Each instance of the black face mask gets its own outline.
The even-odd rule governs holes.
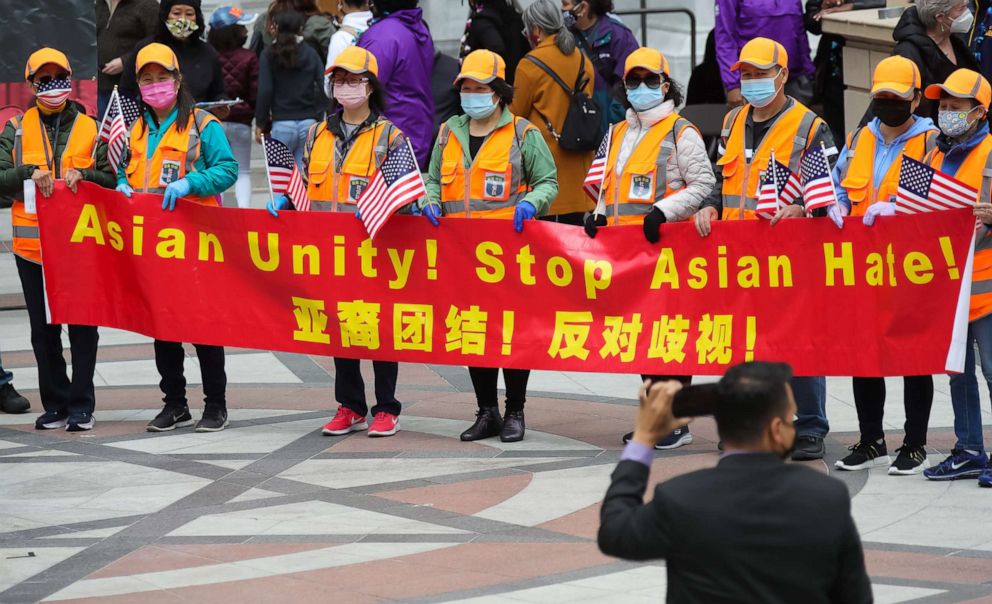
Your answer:
[[[902,125],[910,118],[912,112],[911,101],[907,100],[881,99],[877,99],[873,101],[873,107],[874,113],[880,120],[884,124],[891,127],[896,127]]]

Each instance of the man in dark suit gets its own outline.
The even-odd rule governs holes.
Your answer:
[[[602,505],[598,544],[605,554],[633,560],[666,559],[668,576],[668,603],[697,602],[710,604],[725,602],[798,603],[811,604],[831,602],[860,603],[873,601],[859,536],[850,512],[849,494],[843,483],[808,468],[784,463],[795,443],[793,420],[797,408],[789,383],[792,371],[786,364],[748,363],[731,368],[720,383],[713,411],[724,451],[717,467],[690,473],[659,484],[650,503],[643,502],[655,442],[687,421],[672,415],[672,400],[682,384],[667,382],[643,385],[633,439],[625,449]]]

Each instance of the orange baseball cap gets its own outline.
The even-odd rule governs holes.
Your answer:
[[[54,64],[66,70],[71,76],[72,70],[68,58],[64,53],[53,48],[47,47],[38,50],[31,54],[28,59],[25,68],[25,79],[29,80],[33,78],[34,74],[46,64]]]
[[[136,73],[140,72],[144,67],[150,64],[157,64],[169,71],[176,71],[180,68],[178,60],[172,49],[165,45],[160,43],[152,43],[145,46],[138,52],[136,60]]]
[[[502,57],[495,53],[487,50],[476,50],[467,55],[463,60],[460,72],[453,83],[457,84],[461,80],[467,78],[483,84],[488,84],[497,78],[505,80],[505,62]]]
[[[891,93],[903,98],[912,98],[914,91],[922,86],[920,72],[915,63],[904,57],[896,55],[888,57],[880,62],[876,67],[873,74],[871,93],[873,95],[884,92]]]
[[[642,47],[629,54],[625,62],[624,71],[624,78],[635,68],[642,68],[656,74],[664,74],[670,77],[670,72],[669,63],[666,57],[659,51],[655,49],[646,47]]]
[[[738,70],[742,64],[748,64],[759,69],[767,69],[776,65],[785,69],[788,65],[788,54],[782,45],[768,38],[759,37],[751,40],[745,44],[740,53],[738,62],[731,66],[731,70]]]
[[[343,69],[354,74],[359,74],[369,72],[378,77],[378,63],[376,58],[372,53],[365,49],[352,45],[343,50],[337,57],[331,67],[325,70],[325,74],[329,74],[338,68]]]
[[[962,68],[953,72],[943,84],[934,84],[927,87],[925,91],[925,96],[930,99],[939,100],[942,93],[961,98],[969,98],[977,100],[981,105],[988,109],[992,100],[992,87],[982,75],[974,71]]]

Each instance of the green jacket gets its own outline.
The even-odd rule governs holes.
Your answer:
[[[535,127],[527,132],[521,144],[524,168],[531,190],[524,198],[536,208],[538,216],[545,215],[558,193],[557,168],[551,152],[539,130]],[[422,207],[428,203],[439,204],[441,199],[440,170],[442,150],[436,143],[432,152],[426,183],[427,199],[420,202]],[[450,118],[445,124],[459,142],[463,150],[466,165],[471,164],[469,141],[469,117],[463,115]],[[496,128],[501,127],[511,122],[514,115],[505,107]]]
[[[13,156],[16,129],[11,121],[7,121],[0,135],[0,195],[19,197],[22,195],[23,181],[30,179],[33,172],[39,166],[31,165],[15,166]],[[58,139],[53,146],[55,152],[57,171],[55,178],[61,178],[61,157],[68,143],[70,131],[70,125],[80,111],[80,107],[73,101],[68,101],[63,111],[48,118],[42,114],[42,121],[50,143],[55,135],[56,118],[59,120]],[[107,144],[102,142],[97,144],[95,167],[91,169],[80,170],[84,179],[106,188],[115,188],[115,179],[107,162]]]

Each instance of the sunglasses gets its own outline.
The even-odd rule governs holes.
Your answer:
[[[624,84],[627,89],[632,90],[638,88],[643,82],[649,89],[659,89],[663,82],[662,77],[657,74],[651,74],[643,78],[639,78],[635,76],[629,76],[624,79]]]
[[[61,73],[54,76],[48,75],[41,77],[36,80],[36,83],[42,85],[50,83],[55,80],[68,79],[69,77],[68,73]]]

